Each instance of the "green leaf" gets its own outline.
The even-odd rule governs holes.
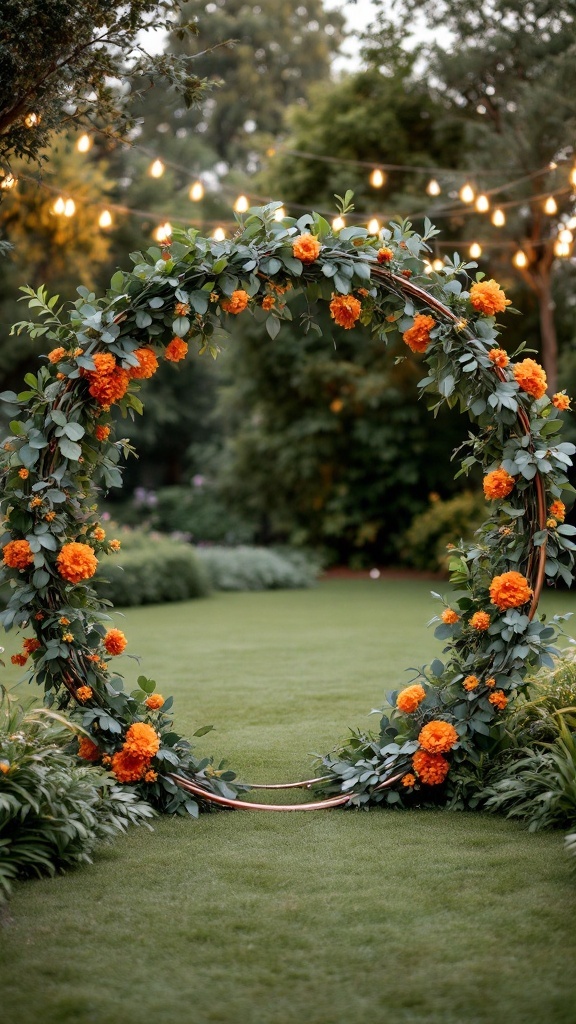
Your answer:
[[[173,321],[172,325],[172,329],[175,335],[182,338],[187,334],[190,329],[190,320],[186,317],[178,317]]]
[[[194,736],[199,737],[203,736],[216,728],[212,725],[208,725],[201,727],[193,733]]]
[[[137,678],[137,682],[140,687],[143,691],[149,695],[153,693],[156,687],[156,683],[154,680],[150,679],[143,675],[142,675]]]
[[[63,456],[73,461],[77,461],[81,457],[82,451],[81,446],[66,437],[61,437],[58,442],[58,446]]]
[[[73,441],[78,441],[84,436],[85,432],[84,427],[80,423],[74,422],[70,422],[65,425],[63,429],[66,436]]]
[[[272,340],[274,340],[278,334],[280,330],[280,322],[277,317],[271,315],[265,320],[265,325],[267,332]]]

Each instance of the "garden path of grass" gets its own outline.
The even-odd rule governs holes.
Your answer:
[[[298,815],[213,814],[199,820],[158,820],[154,833],[136,829],[101,854],[94,865],[60,877],[18,886],[0,939],[0,1018],[4,1024],[176,1024],[451,1024],[574,1024],[574,878],[559,833],[530,835],[513,823],[489,816],[443,812],[333,811]],[[219,729],[198,741],[199,750],[227,755],[242,777],[279,782],[308,775],[311,751],[329,749],[350,726],[370,724],[365,711],[382,703],[384,691],[405,681],[405,667],[429,661],[440,649],[423,625],[435,611],[426,582],[330,581],[311,591],[216,596],[210,600],[128,611],[125,626],[132,650],[144,656],[140,670],[124,658],[126,673],[142,671],[158,679],[160,692],[176,694],[177,723],[185,732],[212,721]],[[556,610],[576,609],[575,596],[562,594],[546,600]]]

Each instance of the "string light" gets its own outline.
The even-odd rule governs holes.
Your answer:
[[[149,171],[150,176],[154,178],[159,178],[163,175],[165,170],[165,166],[160,159],[156,159],[150,166]]]
[[[53,205],[53,212],[58,215],[63,215],[65,210],[65,202],[63,197],[59,196]]]
[[[41,116],[34,112],[29,112],[24,118],[24,124],[27,128],[31,128],[35,127],[39,124],[41,120]]]
[[[569,176],[569,180],[571,185],[576,187],[576,164],[571,170]]]
[[[567,224],[567,228],[572,230],[576,229],[576,216],[574,216],[568,220]]]
[[[553,196],[549,196],[546,200],[544,204],[544,212],[548,215],[553,215],[557,213],[558,207],[556,201]]]
[[[282,206],[275,211],[274,216],[274,220],[278,222],[282,221],[286,217],[286,213],[285,208]]]
[[[563,228],[565,229],[560,230],[558,236],[558,241],[565,244],[571,244],[573,241],[573,234],[571,230],[567,228]]]
[[[566,257],[570,255],[570,244],[557,240],[554,245],[554,252],[557,257]]]
[[[370,235],[378,235],[380,230],[380,222],[375,218],[373,218],[368,222],[367,229]]]
[[[484,213],[488,211],[490,207],[490,203],[487,195],[482,194],[477,197],[475,205],[478,212]]]
[[[345,227],[345,220],[340,216],[338,216],[332,220],[332,227],[333,231],[337,232],[341,230]]]
[[[217,227],[214,231],[212,236],[214,240],[219,241],[223,241],[225,238],[225,230],[221,227]]]
[[[204,193],[204,187],[201,181],[197,179],[192,185],[189,191],[189,197],[191,201],[197,202],[203,199]]]
[[[469,253],[470,257],[474,259],[478,259],[482,254],[482,248],[479,243],[475,242],[470,246]]]
[[[240,195],[236,200],[234,206],[234,210],[238,213],[245,213],[249,208],[249,202],[248,198],[244,195]]]
[[[171,224],[167,221],[157,227],[153,233],[155,240],[161,243],[167,243],[171,237],[172,233],[172,228]]]
[[[433,270],[437,272],[441,271],[444,266],[444,261],[438,257],[433,260],[432,265]]]
[[[112,227],[112,217],[110,211],[106,209],[101,212],[98,222],[99,227],[104,229]]]
[[[462,187],[459,192],[459,196],[462,202],[469,204],[473,202],[475,198],[475,192],[470,183],[466,182]]]
[[[76,146],[77,151],[81,153],[87,153],[91,149],[93,142],[92,138],[87,134],[82,134],[77,141]]]
[[[517,250],[512,259],[513,264],[518,268],[521,269],[525,268],[528,264],[528,259],[526,254],[522,249]]]
[[[497,208],[492,214],[491,221],[494,226],[500,227],[506,224],[506,217],[504,212],[501,208]]]
[[[438,181],[433,178],[428,183],[426,187],[426,191],[429,196],[435,197],[441,194],[441,187]]]
[[[431,263],[427,261],[424,261],[424,273],[429,274],[433,273],[433,267]]]
[[[18,180],[13,174],[9,172],[1,179],[0,184],[0,188],[7,191],[12,189],[18,184]]]
[[[369,179],[370,185],[374,188],[379,188],[383,186],[386,180],[386,176],[381,169],[374,169],[371,174]]]

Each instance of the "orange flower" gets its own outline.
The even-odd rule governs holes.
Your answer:
[[[97,425],[95,429],[95,436],[97,440],[101,442],[106,441],[110,433],[110,427],[106,425]]]
[[[416,780],[415,776],[411,773],[407,773],[407,774],[403,776],[401,780],[401,784],[407,788],[412,787],[415,785]]]
[[[552,399],[553,405],[561,411],[566,411],[570,410],[571,398],[564,392],[557,393],[553,395]]]
[[[134,350],[133,355],[138,359],[139,365],[138,367],[131,366],[128,370],[129,377],[133,379],[148,379],[155,373],[158,368],[158,360],[153,350],[148,347],[144,347]]]
[[[64,642],[68,642],[70,643],[74,641],[74,637],[72,633],[68,632],[67,632],[62,635],[62,639]]]
[[[56,517],[56,512],[54,511],[50,511],[45,514],[44,519],[48,522],[52,522]]]
[[[183,302],[178,302],[175,306],[175,316],[180,317],[187,316],[190,311],[190,304]]]
[[[442,613],[441,618],[444,623],[450,625],[454,624],[459,621],[460,617],[454,610],[450,608],[446,608]]]
[[[345,329],[349,329],[353,328],[361,313],[361,302],[351,294],[346,295],[333,295],[332,300],[329,305],[330,314],[337,324]]]
[[[29,470],[25,468],[21,468],[18,472],[19,477],[23,480],[26,480],[29,476]]]
[[[488,697],[490,703],[500,710],[503,710],[507,705],[508,699],[502,690],[494,690]]]
[[[124,397],[129,385],[130,379],[128,372],[121,367],[117,365],[115,357],[112,353],[95,353],[92,357],[96,367],[95,371],[87,370],[82,370],[83,375],[87,377],[90,383],[89,388],[89,394],[99,402],[102,406],[107,407]]]
[[[232,295],[227,299],[221,300],[220,304],[222,309],[233,315],[237,315],[243,311],[247,306],[249,301],[249,297],[246,291],[241,289],[233,291]]]
[[[93,692],[92,688],[86,685],[82,685],[84,686],[80,686],[76,692],[76,698],[81,702],[85,702],[93,696]]]
[[[502,467],[489,473],[484,477],[483,484],[484,494],[487,499],[494,500],[503,498],[510,494],[515,485],[515,479],[506,471]]]
[[[412,763],[415,770],[422,781],[426,784],[430,785],[441,784],[444,780],[449,770],[449,762],[440,754],[431,754],[419,749],[412,757]]]
[[[42,621],[45,617],[44,613],[40,612],[36,612],[34,616],[34,619],[38,621]]]
[[[556,500],[549,506],[549,513],[560,522],[564,521],[566,513],[566,507],[564,503],[560,500]]]
[[[304,234],[297,237],[292,244],[294,257],[298,259],[305,264],[311,264],[316,260],[321,250],[321,245],[317,238],[310,234]]]
[[[478,631],[484,631],[489,628],[491,619],[489,614],[484,611],[476,611],[469,620],[469,625],[474,629]]]
[[[120,550],[121,546],[121,541],[117,539],[112,539],[109,543],[109,548],[114,552],[116,552]]]
[[[169,344],[167,346],[164,353],[164,358],[168,361],[177,362],[182,360],[186,357],[188,350],[188,343],[178,337],[173,337]]]
[[[504,292],[495,280],[491,280],[478,282],[473,285],[470,290],[470,300],[471,304],[475,310],[490,316],[505,311],[507,305],[511,304],[511,300],[507,299]]]
[[[8,774],[10,770],[10,764],[7,762],[4,761],[0,762],[0,771],[4,774]]]
[[[336,398],[331,401],[329,408],[335,415],[341,412],[344,404],[342,400],[338,398]]]
[[[150,759],[156,754],[160,746],[160,740],[158,735],[152,727],[146,723],[140,722],[136,722],[128,728],[126,735],[123,750],[129,753],[133,756]]]
[[[510,571],[493,578],[489,590],[492,603],[502,610],[519,607],[525,604],[532,596],[533,592],[529,585],[528,580],[521,574],[515,571]]]
[[[480,682],[477,676],[473,675],[469,675],[464,679],[463,683],[464,689],[469,692],[477,688]]]
[[[429,753],[443,753],[449,751],[458,741],[458,735],[455,729],[450,723],[440,720],[435,720],[426,724],[419,733],[418,740],[421,747]]]
[[[151,694],[144,702],[147,707],[152,710],[158,710],[163,706],[164,702],[164,698],[159,694]]]
[[[23,649],[27,654],[31,654],[37,650],[41,647],[40,641],[36,638],[28,638],[23,641]]]
[[[555,519],[551,517],[546,520],[546,527],[550,529],[552,529],[556,528],[558,524],[556,519]]]
[[[93,536],[96,541],[100,542],[104,540],[106,535],[105,531],[101,526],[96,526],[93,532]]]
[[[34,556],[31,550],[28,540],[15,540],[7,543],[3,548],[3,560],[5,565],[12,568],[23,569],[32,564],[34,560]]]
[[[98,761],[100,754],[99,748],[90,738],[83,736],[79,738],[79,743],[78,756],[83,759],[90,761]]]
[[[112,628],[107,631],[103,639],[103,643],[106,650],[110,655],[119,655],[123,652],[127,645],[127,641],[123,632],[116,628]]]
[[[129,783],[139,781],[144,775],[148,767],[148,760],[132,753],[124,748],[114,754],[111,761],[112,771],[119,782]]]
[[[78,542],[71,542],[63,545],[56,559],[59,574],[68,581],[74,584],[92,577],[96,571],[98,565],[98,561],[90,545]]]
[[[38,497],[34,497],[30,502],[29,507],[31,510],[35,508],[37,508],[41,506],[43,502],[42,498]]]
[[[148,783],[152,783],[156,781],[158,776],[156,772],[152,769],[148,769],[144,776],[144,781]]]
[[[410,279],[412,275],[412,271],[408,269],[405,269],[401,271],[401,275],[405,277],[406,279]]]
[[[390,262],[393,259],[394,253],[392,249],[388,247],[383,247],[378,250],[377,257],[377,262],[381,264]]]
[[[65,349],[62,347],[58,347],[51,350],[48,354],[48,360],[54,364],[60,361],[65,355]]]
[[[263,298],[262,303],[262,308],[265,310],[269,310],[273,308],[276,302],[275,296],[268,295]]]
[[[532,359],[527,358],[522,361],[514,365],[513,370],[514,377],[520,388],[537,399],[541,398],[545,394],[547,385],[547,379],[546,374],[542,366]]]
[[[99,663],[100,661],[100,656],[97,654],[92,654],[87,656],[87,660],[94,663]]]
[[[488,688],[492,688],[496,686],[496,681],[494,677],[490,677],[486,679],[485,684]]]
[[[496,366],[500,368],[505,368],[509,363],[509,357],[506,351],[501,348],[493,348],[488,353],[488,357],[494,364]]]
[[[402,336],[404,341],[413,352],[420,353],[425,352],[430,342],[430,332],[436,323],[433,317],[423,314],[418,314],[414,319],[412,327],[405,331]]]
[[[408,714],[412,713],[417,709],[420,704],[426,697],[426,693],[421,684],[415,684],[406,688],[399,693],[396,701],[396,705],[401,712]]]
[[[27,655],[23,654],[16,654],[11,656],[11,660],[12,664],[22,667],[26,664],[27,660]]]

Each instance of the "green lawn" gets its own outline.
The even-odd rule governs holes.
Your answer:
[[[176,1024],[393,1024],[574,1024],[574,877],[559,834],[529,835],[516,824],[488,816],[439,812],[324,812],[292,815],[233,813],[206,815],[199,821],[159,820],[153,834],[137,829],[100,855],[93,867],[18,887],[0,937],[0,1018],[4,1024]],[[218,730],[199,741],[199,749],[227,756],[243,778],[278,782],[308,775],[311,752],[328,750],[351,725],[368,725],[366,712],[380,704],[386,690],[404,681],[406,667],[429,661],[440,649],[423,625],[435,610],[427,583],[333,581],[311,591],[217,596],[208,600],[127,612],[125,623],[131,650],[143,657],[141,668],[123,658],[127,675],[144,671],[158,680],[160,693],[175,693],[178,725],[185,731],[213,721]],[[548,610],[576,610],[575,596],[547,596]]]

